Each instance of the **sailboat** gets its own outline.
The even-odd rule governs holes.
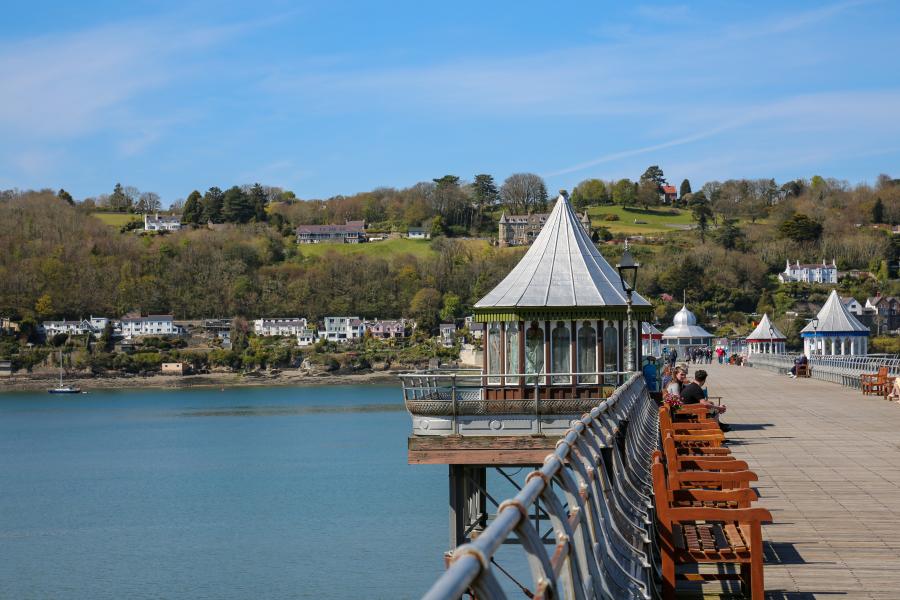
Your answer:
[[[63,385],[63,370],[62,351],[60,351],[60,362],[59,385],[54,388],[48,389],[48,393],[55,394],[81,394],[81,389],[70,385]]]

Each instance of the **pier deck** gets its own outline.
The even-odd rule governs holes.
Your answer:
[[[765,370],[715,365],[691,365],[691,369],[704,368],[709,372],[708,387],[712,396],[722,396],[729,409],[724,419],[734,427],[728,435],[736,458],[746,460],[759,477],[760,504],[771,510],[776,522],[764,527],[767,598],[843,598],[900,599],[900,405],[835,384],[809,379],[792,379]]]

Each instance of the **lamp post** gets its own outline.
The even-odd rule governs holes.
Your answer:
[[[818,354],[818,342],[817,329],[819,321],[817,316],[813,318],[808,320],[813,326],[814,332],[812,355]]]
[[[627,348],[626,371],[631,372],[635,371],[634,358],[634,350],[632,318],[632,295],[636,282],[637,271],[640,266],[634,259],[628,247],[628,243],[626,238],[623,255],[616,267],[619,273],[622,287],[626,295],[627,315],[627,328],[628,332],[627,343]]]

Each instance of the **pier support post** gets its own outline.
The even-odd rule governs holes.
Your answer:
[[[467,542],[476,534],[485,528],[487,524],[487,498],[482,491],[487,489],[486,467],[477,465],[459,465],[449,464],[449,540],[451,550]]]

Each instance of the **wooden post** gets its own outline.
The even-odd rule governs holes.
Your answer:
[[[544,338],[545,336],[545,373],[547,374],[545,377],[545,383],[547,390],[545,397],[550,398],[550,393],[551,379],[549,374],[551,371],[551,336],[550,321],[545,319]]]
[[[483,330],[482,342],[483,350],[483,367],[482,388],[487,388],[487,377],[488,365],[487,361],[489,340],[488,337],[488,323],[486,322],[482,324]]]
[[[525,328],[525,321],[519,321],[519,339],[518,343],[519,347],[518,373],[523,374],[525,371],[525,337],[526,333]],[[520,399],[525,399],[525,377],[520,375],[518,383],[520,394],[519,392]]]
[[[506,321],[500,323],[500,334],[499,361],[500,363],[498,372],[500,375],[499,382],[502,392],[502,397],[505,398],[505,379],[503,375],[505,372],[505,350],[506,328]]]
[[[604,321],[601,319],[597,321],[597,361],[596,359],[598,373],[604,371],[605,367],[605,361],[603,352],[604,348],[603,342],[604,332]],[[597,383],[598,397],[602,397],[603,393],[604,377],[598,374]]]
[[[622,334],[624,330],[623,321],[619,320],[618,323],[618,346],[617,371],[621,372],[623,370],[624,360],[624,340]],[[623,379],[621,375],[617,375],[617,385],[622,385]]]
[[[578,372],[577,349],[576,339],[577,335],[577,321],[573,320],[571,321],[570,340],[571,344],[570,357],[570,371],[574,373]],[[577,392],[578,376],[573,374],[571,381],[571,390],[572,398],[577,398]]]

